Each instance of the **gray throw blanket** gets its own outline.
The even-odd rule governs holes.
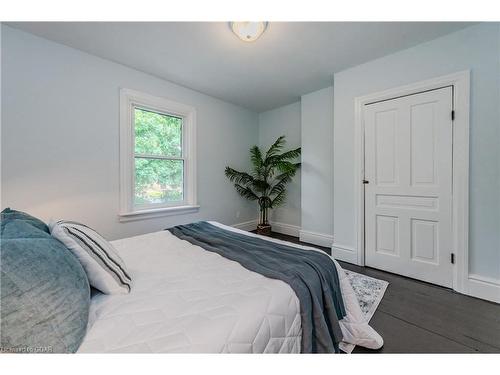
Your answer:
[[[267,277],[284,281],[292,288],[300,301],[302,332],[302,341],[301,352],[306,353],[326,353],[339,352],[338,344],[342,339],[342,335],[339,322],[346,314],[340,288],[340,283],[335,265],[327,255],[316,251],[299,249],[294,247],[268,241],[257,237],[253,237],[225,230],[206,222],[200,222],[191,224],[178,226],[167,229],[174,235],[208,251],[214,252],[228,259],[238,262],[245,268]]]

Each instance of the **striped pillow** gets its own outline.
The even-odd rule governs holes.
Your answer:
[[[131,287],[131,279],[127,271],[124,263],[117,253],[113,246],[94,230],[80,223],[62,220],[49,225],[51,234],[65,245],[79,260],[86,272],[90,285],[106,294],[124,294],[129,292]]]

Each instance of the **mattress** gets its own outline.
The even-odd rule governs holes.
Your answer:
[[[132,291],[126,295],[112,295],[96,294],[91,301],[91,309],[86,336],[78,352],[191,353],[299,353],[301,345],[301,326],[299,301],[292,289],[282,281],[268,278],[244,268],[238,263],[179,239],[166,230],[112,242],[129,269],[132,280]],[[365,321],[354,292],[340,266],[335,262],[338,270],[347,315],[340,323],[344,339],[344,349],[355,344],[376,349],[382,345],[382,339]],[[221,228],[251,236],[255,234],[211,222]],[[319,251],[312,248],[295,245],[306,250]],[[270,241],[281,241],[265,238]]]

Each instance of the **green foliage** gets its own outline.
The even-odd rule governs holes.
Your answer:
[[[290,182],[297,172],[300,167],[300,163],[293,161],[301,155],[301,147],[284,152],[282,151],[286,143],[285,136],[280,136],[266,153],[264,158],[261,151],[257,146],[253,146],[250,150],[250,158],[253,169],[250,173],[238,171],[230,167],[226,167],[225,172],[226,177],[234,184],[236,189],[240,195],[247,199],[257,201],[261,211],[260,224],[267,224],[268,218],[268,210],[282,205],[286,200],[286,185]]]
[[[148,159],[135,157],[135,204],[158,203],[164,203],[172,201],[183,201],[183,160]]]
[[[172,201],[181,201],[183,197],[183,161],[172,159],[154,159],[147,156],[182,157],[182,119],[137,108],[134,112],[135,122],[135,204],[156,203],[164,203]]]
[[[171,116],[136,108],[134,112],[135,122],[135,153],[145,155],[158,155],[174,157],[181,157],[182,153],[182,119],[177,117]]]

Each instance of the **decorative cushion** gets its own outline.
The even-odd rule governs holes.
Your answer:
[[[11,208],[6,208],[1,212],[2,222],[6,221],[17,220],[23,221],[28,223],[37,228],[49,234],[49,229],[47,225],[41,220],[21,211],[12,210]]]
[[[21,212],[10,210],[4,210],[1,215],[1,285],[0,302],[1,310],[0,345],[4,352],[75,352],[79,347],[85,335],[89,313],[90,299],[90,290],[86,274],[79,262],[64,246],[46,231],[47,226],[39,220]]]
[[[106,294],[124,294],[130,292],[131,279],[126,268],[125,264],[118,254],[113,246],[94,230],[80,223],[69,221],[60,221],[50,224],[50,230],[52,235],[63,243],[79,260],[86,272],[91,286]]]

